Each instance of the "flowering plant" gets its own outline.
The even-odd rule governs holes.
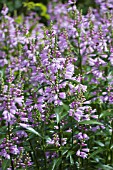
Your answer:
[[[112,10],[113,2],[109,0],[106,4],[105,1],[95,1],[101,8],[95,9],[89,8],[87,15],[83,15],[76,7],[76,2],[71,0],[66,4],[59,3],[55,0],[48,5],[48,12],[50,16],[50,20],[47,27],[40,23],[37,14],[33,12],[28,16],[23,16],[23,23],[17,23],[15,17],[13,18],[8,15],[8,8],[4,6],[1,19],[0,28],[0,52],[1,56],[0,61],[0,91],[1,89],[0,98],[0,162],[2,169],[6,170],[35,169],[44,170],[48,169],[55,170],[64,170],[75,169],[82,170],[86,169],[90,170],[97,169],[113,169],[113,149],[112,145],[113,139],[113,122],[112,118],[113,90],[112,86],[113,82],[113,73],[112,69],[113,63],[113,51]]]

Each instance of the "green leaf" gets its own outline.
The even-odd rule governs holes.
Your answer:
[[[2,139],[0,139],[0,145],[2,143],[4,138]]]
[[[71,155],[70,156],[70,163],[73,164],[74,164],[74,161]]]
[[[28,10],[34,9],[35,7],[35,3],[33,2],[23,2],[24,7],[27,7]]]
[[[30,35],[35,28],[37,24],[35,24],[31,26],[29,30]]]
[[[36,130],[31,127],[27,126],[23,125],[25,126],[21,126],[24,127],[26,130],[27,128],[27,132],[28,131],[42,138],[43,138],[40,134],[40,133],[36,131]]]
[[[38,133],[40,132],[38,132],[31,127],[27,127],[27,129],[28,131],[37,135],[42,138],[42,136]]]
[[[15,19],[15,21],[18,25],[19,24],[23,22],[23,16],[21,15],[19,16]]]
[[[10,159],[5,159],[2,164],[2,170],[7,170],[7,168],[9,168],[11,161],[10,163]]]
[[[100,118],[108,116],[113,116],[113,109],[109,109],[105,111],[100,114]]]
[[[99,125],[103,125],[103,124],[94,120],[85,120],[78,123],[80,124],[84,124],[91,125],[95,124]]]
[[[5,71],[7,66],[4,66],[0,71],[0,77],[4,78],[5,76]],[[5,51],[5,50],[4,49],[4,51]]]
[[[65,104],[63,104],[63,105],[58,107],[54,109],[55,111],[56,116],[57,124],[68,114],[69,106]]]
[[[51,170],[56,170],[56,165],[57,167],[58,168],[61,163],[62,159],[61,161],[61,158],[57,158],[59,159],[55,159]]]
[[[95,143],[102,147],[106,146],[102,143],[103,142],[98,141],[95,141]]]
[[[76,153],[73,151],[69,151],[66,157],[67,158]]]
[[[105,151],[107,149],[103,148],[97,148],[99,149],[90,154],[90,157],[89,155],[88,159],[92,158],[99,153],[101,153]]]
[[[67,150],[66,150],[62,152],[62,155],[64,155],[69,151]]]
[[[112,167],[108,165],[102,165],[99,167],[103,169],[101,170],[113,170],[113,167]]]
[[[60,121],[61,117],[60,113],[57,112],[56,115],[57,125]]]
[[[113,147],[113,143],[110,148],[112,151]]]
[[[17,9],[21,7],[22,5],[22,1],[18,0],[16,0],[15,3],[15,8]]]
[[[62,107],[60,106],[54,109],[55,111],[56,116],[57,124],[60,122],[61,118]]]
[[[63,103],[63,106],[64,110],[69,111],[69,105],[67,105]]]
[[[63,112],[61,115],[61,120],[69,113],[67,112]]]
[[[37,9],[35,8],[37,7],[41,10],[40,14],[41,16],[46,18],[47,19],[51,18],[50,17],[48,13],[47,15],[47,8],[44,4],[40,3],[28,2],[23,2],[24,7],[25,7],[29,10]]]

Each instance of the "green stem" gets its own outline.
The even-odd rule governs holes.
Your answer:
[[[111,123],[112,129],[112,133],[110,143],[110,149],[111,147],[113,143],[113,119]],[[111,150],[110,150],[111,160],[111,164],[113,164],[113,151]]]
[[[9,152],[11,164],[12,170],[14,170],[14,166],[12,158],[12,154],[10,153]],[[9,142],[11,140],[10,131],[10,123],[8,121],[8,130]]]
[[[73,125],[73,118],[71,117],[72,130],[71,136],[72,134],[71,138],[72,136],[72,147],[73,149],[73,145],[74,141],[73,138],[74,134]]]
[[[58,123],[59,136],[59,141],[60,147],[62,144],[62,139],[61,132],[60,123]],[[62,170],[62,161],[59,167],[59,170]],[[62,156],[61,151],[59,151],[59,156],[61,159]]]
[[[47,169],[47,162],[45,152],[46,152],[45,147],[45,145],[43,149],[44,153],[44,160],[45,166],[45,170]]]
[[[33,158],[35,163],[36,161],[36,166],[39,170],[39,165],[37,159],[36,160],[37,156],[34,149],[32,145],[32,142],[29,140],[30,145],[31,149],[33,152]]]
[[[43,152],[44,158],[45,170],[47,169],[47,164],[46,153],[45,140],[45,122],[44,122],[43,126],[42,130],[43,129],[42,133],[43,137],[42,141],[43,143]]]
[[[113,150],[112,152],[111,147],[113,143],[113,119],[111,123],[112,129],[112,133],[109,145],[109,149],[107,153],[106,160],[106,164],[110,163],[109,162],[108,160],[109,156],[109,154],[111,159],[110,160],[111,164],[113,164]]]

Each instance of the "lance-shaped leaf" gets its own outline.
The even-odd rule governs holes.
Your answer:
[[[113,109],[109,109],[105,111],[104,111],[100,114],[100,118],[109,116],[113,116]]]
[[[43,138],[40,134],[39,132],[38,132],[30,126],[26,125],[22,123],[20,123],[20,127],[21,126],[27,130],[28,131],[34,134],[35,134],[40,137]]]
[[[79,122],[79,124],[92,125],[94,124],[99,125],[103,125],[103,124],[97,121],[93,120],[86,120]]]

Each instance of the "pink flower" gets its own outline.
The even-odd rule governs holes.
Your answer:
[[[74,73],[74,65],[72,64],[68,64],[66,68],[66,72],[65,77],[67,79],[71,79]]]
[[[4,7],[1,12],[1,14],[5,16],[8,12],[8,8],[6,7]]]
[[[80,151],[79,149],[76,153],[77,156],[80,156]]]
[[[9,122],[16,117],[11,113],[9,113],[6,109],[3,113],[4,119],[8,122]]]
[[[15,155],[19,154],[19,151],[16,145],[14,146],[10,146],[10,152],[11,154],[15,154]]]
[[[65,99],[66,97],[66,96],[65,92],[60,92],[59,95],[60,98]]]
[[[22,106],[23,100],[23,96],[19,97],[16,97],[15,99],[15,103],[18,103],[19,106]]]
[[[86,92],[87,88],[87,86],[80,84],[79,84],[75,87],[76,91],[77,89],[80,94],[81,91]]]

